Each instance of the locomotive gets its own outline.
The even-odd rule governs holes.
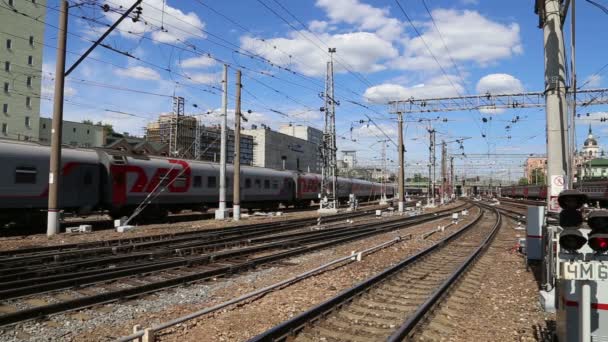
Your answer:
[[[573,188],[578,190],[586,194],[590,204],[594,204],[598,202],[603,207],[608,206],[608,180],[595,180],[593,181],[586,181],[574,183]],[[547,195],[547,187],[544,185],[519,185],[515,186],[505,186],[501,187],[501,195],[504,197],[533,199],[545,200]]]
[[[217,206],[219,199],[219,164],[210,162],[131,154],[122,151],[99,148],[81,148],[63,147],[61,161],[60,202],[62,210],[83,215],[96,211],[106,211],[114,218],[130,214],[142,202],[150,202],[140,217],[165,216],[170,212],[178,212],[185,209],[198,211]],[[12,222],[36,222],[46,215],[48,195],[50,147],[30,142],[0,140],[0,225]],[[241,196],[241,207],[246,208],[269,209],[276,208],[281,204],[286,206],[303,207],[311,205],[311,201],[318,200],[322,177],[318,174],[285,170],[279,170],[250,166],[242,166],[240,178]],[[356,179],[338,177],[338,199],[345,202],[351,193],[362,199],[374,199],[381,197],[383,188],[387,196],[394,196],[395,186]],[[232,189],[233,165],[227,165],[226,180],[227,189]],[[232,200],[232,191],[227,191],[226,199],[229,204]]]

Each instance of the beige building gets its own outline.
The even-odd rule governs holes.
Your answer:
[[[541,169],[546,178],[547,166],[547,157],[531,157],[527,158],[525,164],[524,177],[527,178],[529,183],[535,183],[535,179],[532,179],[533,175],[533,170],[537,169]]]
[[[169,145],[170,155],[188,159],[193,159],[195,150],[195,142],[197,118],[190,116],[171,114],[162,114],[157,121],[148,124],[146,131],[146,139],[151,142]]]
[[[243,133],[252,136],[254,140],[253,157],[253,162],[255,166],[277,169],[298,170],[318,173],[321,171],[319,166],[320,154],[318,145],[309,141],[289,135],[274,131],[269,128],[264,126],[259,128],[257,127],[250,129],[243,130]]]
[[[101,147],[105,145],[104,127],[100,125],[88,124],[63,120],[62,137],[62,144],[77,147]],[[48,118],[40,118],[38,138],[39,142],[43,144],[50,144],[52,124],[52,119]]]
[[[46,9],[46,0],[27,1],[23,0],[5,0],[0,8],[0,77],[0,137],[9,139],[38,141],[39,129],[42,57]]]

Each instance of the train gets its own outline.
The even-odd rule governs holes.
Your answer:
[[[219,204],[219,164],[211,162],[132,154],[123,151],[100,148],[84,148],[62,147],[60,190],[60,206],[63,211],[82,215],[103,211],[116,218],[131,214],[141,203],[149,203],[139,217],[161,217],[184,210],[204,211]],[[48,201],[50,147],[32,142],[0,140],[0,223],[35,222],[46,216]],[[322,178],[320,174],[286,170],[280,170],[251,166],[242,166],[240,178],[241,196],[241,208],[273,209],[283,206],[305,207],[318,200]],[[395,195],[395,185],[338,177],[338,199],[344,203],[352,193],[360,200],[377,199],[384,193],[389,197]],[[232,200],[233,165],[227,164],[226,190],[228,206]]]
[[[578,190],[586,194],[588,199],[589,203],[594,205],[598,203],[603,207],[608,206],[608,180],[595,180],[593,181],[575,182],[573,188]],[[546,200],[547,196],[547,189],[546,185],[518,185],[514,186],[505,186],[501,187],[501,196],[505,197],[531,199]]]

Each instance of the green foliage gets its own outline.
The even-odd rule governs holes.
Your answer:
[[[529,183],[527,178],[523,177],[519,179],[518,184],[519,185],[528,185],[528,183]]]

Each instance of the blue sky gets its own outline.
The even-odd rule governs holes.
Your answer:
[[[277,129],[280,124],[291,122],[322,127],[322,116],[318,109],[324,104],[318,93],[323,91],[328,46],[338,48],[335,57],[338,143],[340,149],[356,149],[361,165],[380,165],[380,140],[387,135],[396,142],[396,120],[388,113],[387,100],[412,97],[423,98],[494,92],[540,91],[543,87],[543,56],[542,33],[533,10],[533,1],[419,0],[399,1],[423,39],[417,34],[394,0],[320,0],[302,1],[274,0],[181,1],[145,0],[141,20],[135,24],[128,18],[105,42],[120,53],[99,47],[67,80],[65,118],[78,121],[86,119],[111,123],[119,130],[141,135],[146,124],[162,113],[171,111],[172,94],[185,96],[187,114],[200,114],[220,109],[221,63],[229,63],[229,108],[234,106],[235,68],[243,68],[243,110],[252,110],[246,125],[264,123]],[[464,142],[464,153],[545,153],[545,109],[520,109],[498,113],[458,112],[419,115],[407,121],[415,121],[419,118],[441,118],[432,122],[438,132],[437,139],[451,141],[461,137],[472,137]],[[587,89],[605,86],[605,74],[593,74],[606,63],[608,37],[599,33],[606,31],[606,14],[582,0],[577,6],[577,71],[579,85],[587,81]],[[72,8],[69,26],[68,65],[103,32],[104,24],[111,23],[133,0],[100,1],[96,4]],[[523,158],[479,159],[456,159],[460,174],[483,174],[505,179],[521,177]],[[428,147],[424,123],[408,122],[406,134],[407,174],[426,170]],[[44,70],[47,79],[43,86],[46,96],[51,95],[54,67],[58,0],[48,0],[45,37]],[[607,139],[608,128],[598,120],[605,107],[583,108],[580,113],[593,112],[578,123],[577,132],[579,143],[585,138],[588,123],[592,123],[601,145]],[[43,100],[42,116],[50,116],[52,102]],[[388,157],[396,162],[396,146],[389,143]],[[210,124],[217,122],[217,113],[202,116]],[[458,143],[449,145],[450,152],[461,153]],[[505,128],[517,116],[521,117],[509,130]],[[110,5],[110,12],[103,12],[99,4]]]

